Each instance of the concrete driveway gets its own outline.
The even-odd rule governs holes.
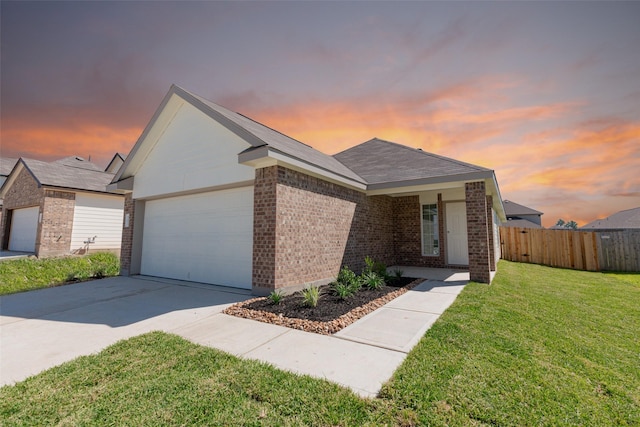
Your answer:
[[[425,332],[454,300],[464,287],[466,280],[429,280],[332,336],[320,335],[226,315],[220,312],[229,305],[251,298],[249,291],[223,287],[141,277],[115,277],[90,282],[28,292],[0,297],[0,385],[11,384],[82,355],[96,353],[119,340],[156,330],[177,334],[193,342],[215,348],[240,357],[264,361],[282,369],[326,379],[340,384],[365,397],[374,397]]]

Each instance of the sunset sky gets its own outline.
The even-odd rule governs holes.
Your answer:
[[[1,2],[1,156],[50,160],[69,155],[89,156],[103,167],[116,151],[128,153],[172,83],[259,121],[330,155],[375,137],[385,139],[494,169],[504,198],[544,212],[543,225],[551,226],[560,218],[585,223],[621,210],[640,206],[640,2],[331,2],[325,3],[303,2]]]

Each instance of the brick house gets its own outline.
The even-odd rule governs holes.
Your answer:
[[[105,172],[96,165],[80,157],[72,156],[52,162],[23,158],[18,160],[0,189],[0,198],[4,199],[0,229],[1,249],[34,253],[38,256],[50,256],[85,253],[89,250],[106,250],[119,253],[120,247],[124,200],[123,196],[107,192],[106,187],[114,177],[113,173]]]
[[[469,268],[472,280],[488,283],[500,255],[496,224],[506,219],[494,171],[376,138],[331,157],[250,119],[173,85],[108,188],[126,196],[121,263],[121,275],[139,274],[247,288],[261,295],[276,289],[295,290],[307,284],[324,284],[334,279],[343,264],[359,271],[366,255],[390,265]]]

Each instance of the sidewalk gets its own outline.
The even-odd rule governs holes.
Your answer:
[[[247,291],[222,287],[144,277],[118,277],[4,296],[0,300],[0,385],[11,384],[76,357],[95,353],[118,341],[144,333],[159,330],[179,335],[193,342],[212,347],[244,358],[261,360],[281,369],[326,379],[340,384],[365,397],[374,397],[430,326],[455,299],[466,283],[456,273],[454,281],[426,281],[332,336],[320,335],[226,315],[221,313],[228,305],[251,298]]]

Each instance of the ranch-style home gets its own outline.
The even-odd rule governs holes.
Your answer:
[[[106,187],[114,177],[114,173],[103,170],[93,163],[76,155],[51,162],[22,158],[17,161],[0,189],[0,198],[4,199],[0,224],[0,242],[2,250],[18,251],[32,253],[38,256],[54,256],[72,254],[83,254],[94,249],[119,253],[121,240],[124,200],[123,196],[107,192]],[[115,155],[110,165],[117,160]]]
[[[324,284],[334,279],[343,264],[359,271],[366,255],[390,265],[468,268],[473,281],[489,283],[500,254],[497,224],[506,220],[494,171],[376,138],[330,157],[275,130],[173,85],[109,186],[110,191],[126,195],[122,238],[121,275],[139,274],[252,289],[254,294],[262,295],[277,289],[289,291],[311,284]]]

